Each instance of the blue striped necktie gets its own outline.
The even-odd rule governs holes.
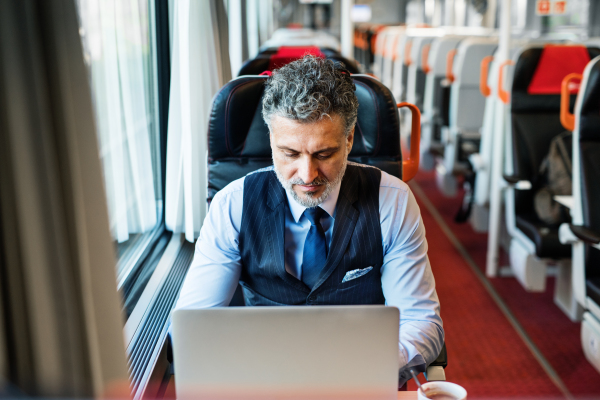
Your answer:
[[[327,244],[324,230],[320,222],[321,218],[325,212],[322,208],[318,207],[308,208],[303,213],[307,217],[311,224],[310,228],[305,240],[303,253],[302,272],[302,281],[312,289],[316,283],[320,273],[325,264],[327,257]]]

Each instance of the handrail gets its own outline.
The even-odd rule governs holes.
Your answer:
[[[404,63],[406,66],[410,66],[412,63],[412,59],[411,61],[410,55],[412,47],[412,40],[408,40],[408,38],[405,44],[404,55]]]
[[[396,34],[393,43],[391,55],[392,55],[392,60],[396,61],[397,59],[397,49],[400,38],[400,34]]]
[[[487,84],[489,72],[489,65],[493,60],[493,56],[487,56],[482,59],[481,63],[480,80],[480,92],[484,97],[488,97],[491,93],[491,89]]]
[[[422,60],[421,58],[422,65],[422,69],[426,75],[427,74],[432,70],[428,64],[429,51],[430,51],[431,44],[425,44],[422,49]]]
[[[446,79],[452,83],[455,79],[455,77],[452,71],[453,66],[454,58],[457,52],[456,48],[452,50],[448,51],[446,61]]]
[[[575,73],[571,73],[565,77],[562,81],[561,86],[561,98],[560,119],[561,123],[565,129],[572,132],[575,128],[575,115],[569,111],[570,105],[570,95],[571,89],[569,85],[571,81],[576,79],[581,81],[583,78],[582,74]]]
[[[398,108],[406,107],[410,109],[412,115],[411,122],[411,129],[410,150],[409,157],[405,160],[402,161],[402,179],[405,183],[409,181],[417,174],[420,158],[420,145],[421,123],[420,121],[421,117],[420,111],[414,104],[406,102],[396,104]]]
[[[503,74],[504,68],[505,66],[510,65],[514,65],[514,61],[513,61],[509,59],[501,63],[499,67],[498,93],[498,96],[503,103],[508,104],[510,100],[510,94],[509,92],[504,90],[503,82],[504,78]]]

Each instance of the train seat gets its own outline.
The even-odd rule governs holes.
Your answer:
[[[463,174],[470,169],[468,157],[479,150],[480,134],[485,108],[485,98],[480,91],[480,71],[481,61],[486,57],[492,55],[497,46],[497,38],[476,38],[463,39],[458,46],[454,57],[448,56],[448,73],[447,78],[451,83],[450,93],[449,126],[441,129],[441,141],[444,148],[443,158],[438,159],[436,163],[436,178],[439,188],[443,194],[449,197],[455,196],[457,192],[457,174]]]
[[[244,176],[248,173],[272,164],[268,130],[261,113],[261,102],[266,76],[243,76],[229,82],[218,92],[213,101],[208,136],[208,200],[210,201],[216,193],[230,182]],[[350,160],[375,166],[397,177],[403,177],[403,165],[400,147],[400,125],[396,103],[390,91],[376,79],[365,75],[353,75],[359,104],[358,115],[354,144],[349,157]]]
[[[510,122],[507,126],[505,141],[505,157],[504,176],[507,186],[505,193],[505,209],[507,230],[510,237],[510,265],[520,283],[529,291],[545,291],[547,264],[551,262],[559,265],[559,276],[571,268],[567,264],[571,254],[570,247],[561,244],[558,237],[558,227],[544,223],[537,216],[534,209],[534,196],[541,184],[540,166],[548,152],[551,140],[565,130],[560,121],[560,93],[562,78],[571,73],[581,73],[589,60],[600,53],[600,49],[578,45],[537,44],[522,48],[516,57],[511,87],[510,100],[505,94],[503,102],[510,102]],[[571,103],[575,101],[575,96],[571,95]],[[576,314],[571,314],[571,318],[576,318]]]
[[[600,57],[595,57],[585,69],[575,108],[573,138],[573,187],[573,207],[571,208],[572,224],[564,223],[560,228],[561,243],[572,244],[573,257],[572,262],[572,289],[576,300],[585,310],[581,327],[581,340],[584,353],[589,362],[600,372],[600,356],[597,345],[600,341],[600,187],[598,183],[600,176],[600,116],[597,112],[600,108]]]
[[[355,26],[355,34],[354,38],[355,48],[355,59],[362,67],[366,72],[370,72],[375,58],[374,50],[378,35],[382,31],[386,28],[384,25],[363,23]]]
[[[374,72],[375,75],[380,77],[382,82],[389,88],[392,88],[393,80],[394,63],[397,57],[396,49],[399,41],[403,36],[406,30],[406,27],[395,27],[386,29],[385,42],[381,41],[383,46],[380,57],[380,61],[381,65],[379,69],[379,74],[378,76],[374,67]]]
[[[412,43],[413,37],[405,33],[398,41],[395,51],[396,57],[393,62],[392,79],[392,91],[395,97],[400,101],[406,101],[406,89],[408,77],[408,69],[411,62],[410,57]]]
[[[255,170],[272,165],[272,160],[268,129],[262,117],[262,98],[266,76],[242,76],[229,82],[218,92],[213,101],[208,132],[208,200],[209,205],[215,194],[229,183]],[[410,159],[403,162],[400,146],[400,122],[396,103],[391,91],[378,80],[366,75],[353,75],[359,104],[354,144],[349,157],[351,161],[372,165],[395,176],[407,180],[406,174]],[[426,375],[427,380],[445,380],[444,370],[448,362],[445,344],[438,358],[427,368]],[[243,298],[238,286],[231,305],[243,305]],[[418,147],[410,156],[417,164],[410,167],[415,173],[418,167]],[[418,130],[411,132],[418,144],[420,134]]]
[[[310,54],[331,59],[335,61],[343,62],[347,69],[352,73],[358,73],[358,68],[354,62],[344,57],[335,50],[327,49],[322,49],[312,46],[281,46],[275,51],[271,50],[267,50],[259,54],[256,58],[246,61],[242,66],[237,76],[252,75],[258,75],[265,71],[271,71],[297,59],[302,58],[305,54]]]
[[[492,161],[495,153],[493,147],[493,137],[497,134],[502,135],[502,120],[505,116],[505,112],[498,97],[497,91],[499,64],[495,61],[499,58],[497,50],[493,55],[482,60],[480,75],[480,91],[485,98],[485,109],[481,131],[481,138],[479,152],[470,155],[469,160],[474,173],[473,201],[469,221],[476,232],[484,232],[488,231],[491,172]],[[516,40],[511,42],[511,47],[509,51],[509,58],[513,58],[520,48],[528,43],[524,40]]]
[[[415,105],[423,112],[424,95],[427,72],[429,72],[429,67],[427,63],[432,42],[440,36],[442,32],[437,32],[436,36],[428,36],[414,37],[410,57],[413,61],[408,69],[407,93],[406,96],[407,101]]]
[[[374,55],[373,63],[371,67],[371,72],[383,82],[384,68],[389,68],[389,64],[393,62],[394,50],[394,42],[398,40],[399,35],[405,30],[405,27],[399,26],[388,26],[381,29],[376,35],[374,41],[373,39],[374,45],[373,51]]]
[[[441,143],[441,127],[449,125],[448,116],[449,110],[450,88],[449,82],[446,78],[447,70],[447,58],[448,52],[455,49],[465,37],[454,35],[449,35],[432,40],[427,59],[427,70],[422,115],[421,156],[420,168],[428,171],[433,169],[435,165],[435,156],[443,154],[443,147]]]

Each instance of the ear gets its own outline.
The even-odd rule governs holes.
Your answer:
[[[352,148],[353,144],[355,128],[354,126],[346,138],[347,142],[347,154],[349,154]]]

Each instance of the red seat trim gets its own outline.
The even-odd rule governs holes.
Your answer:
[[[289,63],[297,60],[307,55],[312,55],[325,58],[325,55],[321,52],[319,48],[315,46],[280,46],[277,53],[276,53],[271,56],[269,62],[269,70],[273,70],[281,67]]]
[[[590,59],[587,47],[579,45],[558,45],[548,44],[544,48],[530,84],[528,87],[528,94],[535,95],[557,95],[561,94],[561,88],[562,80],[568,75],[572,73],[582,74]],[[577,84],[570,88],[570,94],[576,94],[578,90]]]

